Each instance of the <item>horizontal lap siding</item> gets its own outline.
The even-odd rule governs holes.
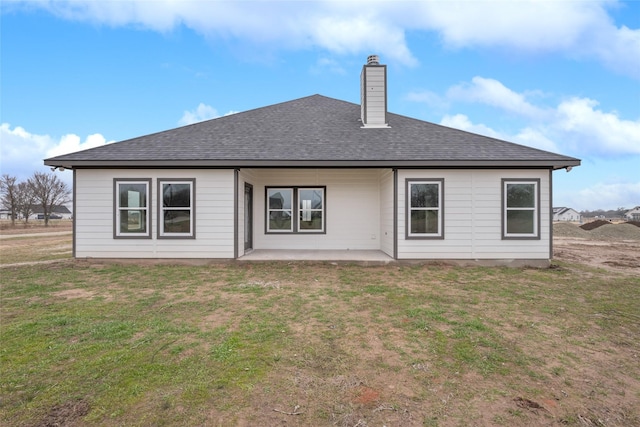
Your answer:
[[[390,170],[381,172],[380,183],[380,249],[388,255],[392,257],[394,256],[394,250],[393,243],[394,235],[393,231],[394,227],[393,218],[394,220],[393,211],[394,204],[393,201],[394,196],[393,187],[393,181],[394,173]]]
[[[115,258],[233,258],[233,170],[119,170],[115,169],[103,170],[81,170],[76,171],[76,257]],[[157,239],[158,215],[157,208],[158,178],[180,179],[195,178],[195,203],[196,239]],[[114,197],[114,178],[152,179],[150,199],[151,225],[151,239],[114,239],[113,203]]]
[[[254,198],[254,248],[259,249],[291,249],[380,250],[380,170],[316,169],[260,169],[253,172]],[[265,234],[266,213],[265,208],[265,186],[326,186],[326,234],[299,233],[295,234]]]
[[[550,229],[548,212],[550,208],[549,193],[549,170],[400,170],[398,178],[398,259],[549,259],[549,249]],[[501,191],[503,178],[540,178],[540,223],[541,240],[501,240],[501,220],[502,210]],[[444,239],[407,240],[405,236],[406,216],[405,187],[407,178],[415,179],[444,178]]]

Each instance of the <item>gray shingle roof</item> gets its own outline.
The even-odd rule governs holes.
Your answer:
[[[580,165],[580,160],[403,116],[389,113],[387,117],[390,128],[380,129],[361,129],[359,105],[319,95],[306,97],[169,130],[45,160],[45,165],[68,167],[102,167],[106,166],[129,167],[243,167],[282,166],[415,167],[419,166],[466,167],[547,167],[558,168]]]

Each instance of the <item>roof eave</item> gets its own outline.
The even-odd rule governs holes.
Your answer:
[[[44,159],[45,166],[69,169],[112,168],[147,168],[227,168],[231,169],[238,168],[373,168],[397,168],[401,169],[412,168],[550,168],[554,170],[579,166],[581,160],[573,158],[553,160],[179,160],[83,160],[67,160],[56,158]]]

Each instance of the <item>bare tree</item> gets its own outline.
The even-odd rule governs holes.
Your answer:
[[[16,216],[18,212],[18,201],[17,199],[18,185],[16,176],[11,176],[7,174],[3,174],[0,178],[0,202],[10,213],[12,225],[13,227],[15,224]]]
[[[62,205],[71,201],[70,197],[71,192],[67,184],[62,181],[53,173],[34,172],[33,176],[28,181],[29,185],[35,198],[37,204],[42,207],[45,223],[48,227],[49,217],[52,211],[55,206]]]
[[[35,196],[31,187],[28,182],[20,182],[17,187],[17,211],[24,219],[25,223],[28,223],[29,218],[34,211],[34,205],[36,201]]]

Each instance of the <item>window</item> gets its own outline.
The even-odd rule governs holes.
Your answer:
[[[283,188],[281,189],[267,189],[267,232],[293,232],[293,189],[289,188]]]
[[[266,206],[267,223],[266,228],[267,233],[325,233],[325,188],[289,187],[282,188],[270,187],[265,190],[267,195]]]
[[[502,238],[507,239],[514,238],[518,239],[527,238],[540,239],[539,228],[540,215],[539,204],[539,180],[511,180],[503,179],[502,199],[503,209],[503,227]]]
[[[444,183],[444,179],[422,180],[418,180],[408,179],[406,192],[407,206],[406,210],[407,214],[406,222],[407,222],[406,238],[435,238],[444,239],[443,223],[444,201],[442,196]]]
[[[114,220],[115,237],[126,238],[150,238],[149,225],[149,206],[150,180],[141,180],[117,179],[113,181],[115,189],[114,194],[115,201],[114,202],[115,211]]]
[[[158,223],[158,238],[190,238],[195,237],[194,196],[195,179],[183,179],[181,180],[158,180],[158,189],[159,193],[158,202],[159,206],[158,211],[159,218]]]

